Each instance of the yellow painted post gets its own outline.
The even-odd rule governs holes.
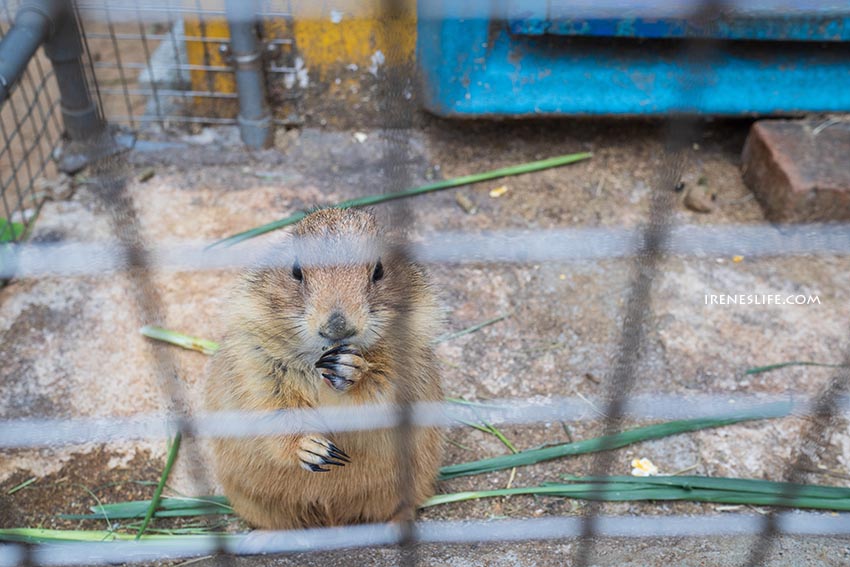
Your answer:
[[[288,80],[281,76],[270,76],[269,92],[276,115],[286,114],[275,103],[276,93],[297,92],[301,95],[303,110],[309,114],[322,116],[329,121],[338,120],[338,115],[349,111],[361,114],[370,110],[369,93],[379,79],[379,69],[386,65],[409,64],[414,57],[416,41],[416,13],[414,0],[406,1],[403,16],[395,20],[398,30],[391,34],[395,40],[393,45],[386,45],[388,34],[380,32],[381,1],[330,0],[323,2],[294,2],[293,23],[280,19],[265,21],[262,27],[267,38],[294,38],[293,52],[286,57],[296,69],[296,74]],[[190,73],[193,90],[229,93],[236,92],[232,74],[197,70]],[[187,41],[187,54],[190,65],[228,66],[215,44]],[[185,22],[187,35],[220,38],[229,38],[226,20],[202,20],[188,18]],[[236,105],[228,101],[196,98],[196,109],[199,115],[228,116],[236,116]]]
[[[234,77],[232,72],[223,72],[195,69],[190,71],[192,90],[219,93],[236,93]],[[186,41],[187,60],[190,65],[209,67],[230,67],[218,47],[227,43],[196,41]],[[185,18],[184,23],[186,35],[190,37],[220,38],[229,39],[229,30],[226,20],[222,18],[206,20],[195,18]],[[234,100],[196,96],[194,100],[195,114],[199,116],[226,117],[235,117],[238,109]]]

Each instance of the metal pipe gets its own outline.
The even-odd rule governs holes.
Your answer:
[[[239,98],[239,110],[238,121],[242,141],[251,148],[266,148],[271,144],[273,131],[271,116],[266,101],[265,85],[262,62],[262,50],[256,27],[257,7],[254,0],[226,0],[227,19],[230,31],[230,46]]]
[[[37,0],[26,2],[19,8],[13,25],[0,42],[0,105],[7,100],[15,84],[23,74],[31,58],[42,43],[54,32],[60,11],[60,3],[49,0]]]
[[[8,99],[16,81],[20,79],[39,46],[43,44],[46,55],[51,61],[60,93],[61,110],[66,132],[72,141],[80,141],[90,139],[104,131],[105,123],[90,95],[82,60],[83,50],[76,18],[71,3],[66,0],[26,0],[18,10],[13,26],[0,42],[0,105]]]
[[[44,45],[44,51],[52,63],[60,93],[61,109],[66,132],[72,141],[90,140],[105,131],[106,123],[97,106],[91,97],[82,58],[83,50],[77,18],[70,1],[64,0],[41,0],[47,3],[60,6],[61,11],[54,34],[48,36]]]

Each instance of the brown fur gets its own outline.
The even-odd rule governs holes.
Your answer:
[[[402,379],[406,394],[424,402],[443,399],[432,346],[439,320],[436,303],[422,271],[388,248],[372,216],[362,211],[317,211],[301,221],[279,254],[290,263],[297,262],[303,272],[303,281],[297,281],[291,264],[248,272],[242,279],[229,310],[228,331],[220,349],[209,366],[205,401],[209,410],[267,410],[394,402]],[[400,511],[396,435],[391,429],[340,433],[305,432],[301,435],[273,436],[251,439],[217,439],[213,443],[217,475],[237,513],[256,527],[278,529],[388,521]],[[436,429],[416,429],[413,446],[414,505],[431,496],[441,456],[441,436]],[[360,369],[343,368],[351,380],[342,391],[324,379],[315,365],[329,347],[341,343],[352,344],[360,356],[347,359]],[[314,472],[303,468],[303,459],[322,451],[311,440],[330,441],[351,458],[345,466],[325,465],[329,472]],[[348,339],[331,341],[319,335],[334,310],[342,313],[356,334]],[[372,247],[377,249],[385,275],[373,282],[377,257],[354,258]],[[318,251],[310,242],[317,238],[330,246]],[[399,333],[399,313],[408,315]]]

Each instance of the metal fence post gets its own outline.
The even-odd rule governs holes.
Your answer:
[[[253,148],[263,148],[271,144],[273,134],[271,116],[266,100],[265,83],[263,72],[262,46],[257,33],[256,21],[257,15],[257,3],[253,0],[226,0],[226,12],[230,33],[230,45],[239,99],[239,110],[238,121],[241,137],[245,144]]]
[[[71,2],[63,0],[42,0],[42,3],[59,5],[59,14],[56,20],[54,32],[48,36],[44,44],[45,53],[52,63],[60,93],[62,115],[67,135],[73,141],[89,140],[102,133],[106,127],[106,123],[91,97],[82,60],[83,50],[78,23]]]
[[[54,33],[61,9],[60,3],[53,0],[33,0],[25,3],[19,8],[12,26],[0,42],[0,105],[8,99],[15,84],[23,74],[28,63],[39,47],[50,35]]]

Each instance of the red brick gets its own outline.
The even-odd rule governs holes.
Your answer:
[[[744,181],[754,193],[770,221],[811,222],[838,220],[850,220],[850,122],[832,123],[823,128],[824,120],[765,120],[754,123],[744,146],[742,170]]]

